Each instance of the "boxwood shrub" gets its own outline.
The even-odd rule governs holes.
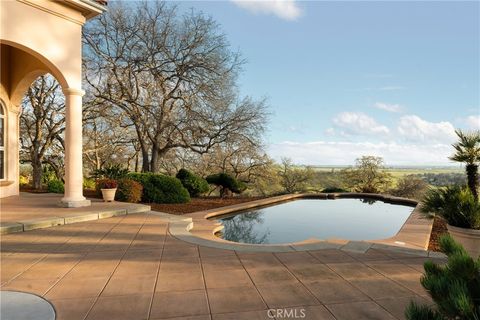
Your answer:
[[[139,182],[143,187],[142,201],[150,203],[186,203],[190,201],[190,196],[187,190],[183,186],[179,179],[167,175],[150,173],[129,173],[126,178],[132,179]]]
[[[48,181],[47,186],[47,188],[48,192],[53,193],[60,193],[60,194],[64,193],[64,185],[62,181],[55,179]]]
[[[117,201],[121,201],[133,203],[139,203],[142,199],[143,187],[141,183],[132,179],[125,178],[118,180],[118,186],[115,198]]]
[[[231,192],[239,194],[246,190],[247,187],[246,184],[240,181],[228,174],[224,173],[220,173],[207,176],[206,179],[208,183],[221,187],[221,191],[220,192],[222,196],[226,196]]]
[[[189,171],[185,169],[180,169],[175,177],[180,180],[182,184],[188,191],[191,197],[197,197],[204,193],[209,192],[209,185],[207,181],[201,177],[196,175]]]

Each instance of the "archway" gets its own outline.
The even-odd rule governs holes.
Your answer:
[[[4,148],[4,153],[6,157],[5,169],[6,175],[1,183],[1,197],[19,194],[19,133],[19,119],[21,100],[34,80],[43,74],[50,73],[59,81],[65,96],[65,117],[66,121],[65,144],[65,193],[60,204],[67,207],[75,207],[91,205],[89,201],[83,196],[82,151],[82,102],[83,90],[70,87],[67,79],[58,67],[48,59],[38,53],[19,44],[1,40],[1,67],[2,71],[0,97],[5,103],[5,116],[6,142]],[[78,82],[79,75],[75,75],[74,83]]]

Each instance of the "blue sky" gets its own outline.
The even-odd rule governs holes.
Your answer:
[[[446,158],[451,152],[450,144],[455,140],[454,128],[475,129],[480,127],[480,2],[426,2],[316,1],[304,2],[287,0],[282,1],[203,1],[178,3],[181,8],[193,7],[206,13],[218,21],[233,47],[240,50],[247,61],[239,81],[242,94],[258,98],[267,97],[273,113],[266,138],[268,152],[273,158],[290,157],[297,163],[321,165],[350,164],[359,156],[369,154],[383,156],[389,165],[442,165],[451,164]]]

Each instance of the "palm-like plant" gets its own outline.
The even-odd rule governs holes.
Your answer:
[[[459,139],[459,141],[453,145],[455,152],[449,159],[457,162],[461,162],[466,164],[466,171],[468,182],[468,186],[477,201],[478,199],[478,164],[480,161],[480,131],[475,131],[466,133],[461,130],[455,130],[456,133]]]

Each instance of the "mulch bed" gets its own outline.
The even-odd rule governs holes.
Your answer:
[[[440,237],[448,232],[447,230],[447,226],[446,221],[438,217],[435,217],[434,220],[431,233],[428,250],[435,251],[440,251],[439,242]]]
[[[21,192],[36,193],[48,193],[48,190],[46,189],[34,189],[33,187],[27,186],[21,186],[20,189]]]
[[[212,197],[203,197],[201,198],[192,198],[189,203],[181,204],[154,204],[156,203],[149,204],[154,211],[164,212],[177,215],[181,215],[189,213],[217,208],[221,207],[228,206],[251,201],[260,199],[263,197],[232,197],[228,198]]]

